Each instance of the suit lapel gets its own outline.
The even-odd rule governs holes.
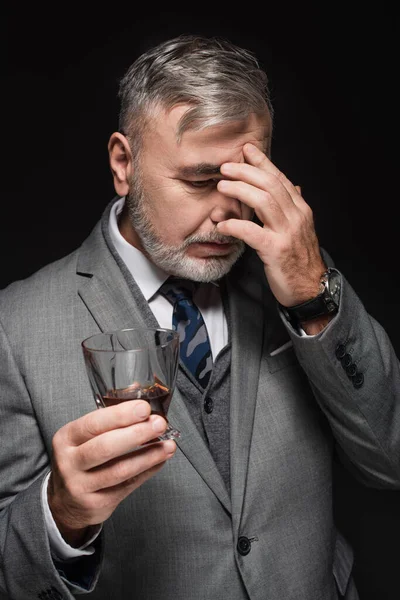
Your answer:
[[[228,512],[231,512],[231,501],[223,479],[207,446],[194,423],[187,408],[184,400],[178,389],[176,389],[168,413],[168,418],[171,423],[178,428],[181,433],[181,439],[177,441],[177,445],[194,467]]]
[[[105,331],[141,326],[158,327],[159,325],[140,290],[108,239],[105,230],[108,226],[108,217],[106,223],[97,225],[92,234],[81,247],[77,265],[78,293],[100,330]],[[195,426],[179,390],[176,388],[169,408],[168,417],[173,425],[181,431],[182,438],[176,443],[226,509],[230,512],[230,500],[225,485],[206,444]]]
[[[100,331],[110,331],[123,328],[145,326],[145,323],[139,312],[134,308],[132,300],[125,292],[123,280],[119,286],[113,289],[110,286],[110,282],[98,279],[94,275],[91,279],[87,279],[83,281],[78,291],[79,295],[99,327]]]
[[[231,492],[232,514],[235,530],[239,529],[241,516],[245,494],[246,482],[259,378],[260,362],[262,349],[264,318],[263,297],[263,287],[265,290],[265,275],[261,264],[256,260],[251,271],[242,269],[239,274],[235,268],[227,279],[227,284],[231,329],[232,348],[231,371],[231,400],[230,423],[231,457]]]
[[[108,226],[108,213],[103,219],[107,219],[106,223],[99,223],[80,249],[77,265],[78,293],[101,331],[107,331],[138,326],[158,326],[156,319],[150,310],[140,290],[129,274],[131,282],[124,276],[123,269],[128,270],[120,258],[116,258],[110,250],[102,231]],[[148,308],[144,314],[140,309],[144,306]],[[135,288],[133,292],[130,288],[130,282]]]

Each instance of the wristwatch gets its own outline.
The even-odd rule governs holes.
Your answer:
[[[341,288],[341,274],[335,269],[329,268],[321,275],[320,286],[320,293],[315,297],[303,303],[289,307],[279,306],[288,321],[295,325],[326,315],[334,314],[338,311],[339,307]]]

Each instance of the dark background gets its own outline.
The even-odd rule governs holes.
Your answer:
[[[298,3],[292,6],[287,3],[220,7],[198,4],[191,10],[129,9],[121,3],[106,8],[63,5],[44,9],[37,6],[8,8],[2,23],[5,64],[3,84],[3,192],[0,245],[1,261],[0,288],[77,248],[90,231],[114,193],[108,162],[107,141],[117,126],[118,105],[116,96],[120,77],[137,55],[155,43],[184,32],[223,36],[255,52],[269,74],[275,120],[272,159],[302,191],[313,210],[321,245],[325,247],[362,299],[369,312],[385,327],[399,356],[400,346],[398,243],[399,235],[398,128],[398,25],[392,8],[381,3],[369,7],[334,3]],[[398,600],[399,593],[400,492],[365,489],[337,466],[335,492],[335,510],[339,524],[355,548],[355,575],[362,600]]]

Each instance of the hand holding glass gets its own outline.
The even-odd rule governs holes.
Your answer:
[[[151,328],[134,328],[96,334],[82,341],[82,348],[87,372],[97,407],[101,408],[114,405],[124,401],[140,399],[149,401],[152,414],[159,414],[165,418],[174,391],[179,361],[179,335],[174,330]],[[180,438],[180,432],[168,423],[167,430],[157,438],[161,440]]]

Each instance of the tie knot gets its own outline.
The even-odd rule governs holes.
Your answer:
[[[197,288],[197,284],[189,280],[179,278],[175,278],[170,277],[166,281],[160,288],[160,292],[172,303],[185,299],[192,301],[194,294]]]

